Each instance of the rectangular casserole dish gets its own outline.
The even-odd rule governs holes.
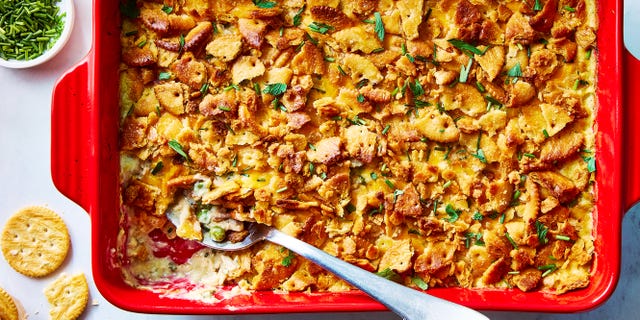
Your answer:
[[[102,295],[116,306],[136,312],[209,314],[254,313],[350,311],[366,311],[385,310],[384,306],[372,300],[359,291],[340,293],[299,293],[281,294],[268,291],[256,292],[249,296],[239,296],[214,304],[204,304],[193,301],[160,298],[157,294],[132,288],[123,281],[116,262],[116,252],[120,205],[119,197],[118,108],[119,24],[120,13],[117,1],[105,1],[95,0],[94,5],[93,47],[88,56],[59,80],[54,90],[52,105],[52,173],[54,183],[60,191],[85,209],[91,216],[93,278]],[[524,293],[517,290],[443,288],[429,289],[430,294],[477,309],[559,312],[581,311],[593,308],[604,302],[613,292],[619,275],[621,222],[623,213],[640,197],[640,185],[634,185],[635,177],[640,177],[640,169],[631,166],[640,156],[640,128],[633,126],[632,121],[640,116],[640,111],[624,107],[640,104],[640,97],[631,97],[634,81],[625,81],[636,70],[640,70],[640,63],[624,52],[621,31],[622,1],[600,1],[599,5],[597,109],[596,130],[597,157],[596,204],[594,215],[595,254],[591,282],[587,288],[567,293],[559,296],[537,292]]]

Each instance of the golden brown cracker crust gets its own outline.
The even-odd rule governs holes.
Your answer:
[[[17,307],[12,298],[4,289],[0,288],[0,320],[17,320],[19,315]]]
[[[44,293],[51,307],[49,314],[51,319],[61,319],[70,320],[78,318],[85,309],[88,302],[89,292],[87,281],[83,273],[79,273],[74,275],[70,275],[62,274],[53,282],[44,289]]]
[[[70,246],[70,239],[66,225],[59,215],[47,208],[38,206],[31,206],[22,209],[9,218],[3,229],[0,245],[5,259],[13,269],[29,277],[43,277],[53,272],[62,264],[66,257]]]

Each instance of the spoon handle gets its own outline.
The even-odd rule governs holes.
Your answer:
[[[277,230],[273,229],[265,236],[266,240],[283,246],[313,262],[353,285],[381,303],[404,319],[411,320],[444,319],[486,320],[490,319],[475,310],[421,292],[388,280],[337,258],[306,243]]]

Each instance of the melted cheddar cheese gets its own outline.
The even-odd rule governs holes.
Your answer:
[[[120,85],[123,226],[121,233],[123,272],[134,286],[184,277],[206,293],[224,285],[236,285],[247,290],[342,291],[350,288],[331,274],[273,244],[263,243],[241,252],[224,253],[203,249],[184,262],[165,258],[151,233],[160,231],[167,238],[199,240],[214,229],[235,242],[246,234],[242,220],[272,225],[353,264],[413,287],[518,288],[524,291],[539,290],[559,294],[588,285],[593,251],[592,222],[595,157],[593,130],[596,72],[595,2],[588,0],[485,1],[469,0],[240,0],[205,1],[189,0],[137,1],[131,3],[122,23]],[[178,216],[177,227],[167,220],[166,214]]]

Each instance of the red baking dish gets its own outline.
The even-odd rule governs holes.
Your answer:
[[[119,15],[118,1],[106,0],[95,0],[93,16],[93,47],[87,57],[61,77],[54,89],[52,105],[52,170],[53,182],[60,191],[85,209],[91,217],[93,278],[102,295],[116,306],[136,312],[210,314],[345,311],[362,311],[385,310],[384,306],[358,291],[342,293],[300,293],[282,294],[269,291],[256,292],[249,296],[240,296],[214,304],[204,304],[192,301],[161,298],[158,294],[133,288],[124,283],[115,262],[119,216],[118,109]],[[594,215],[595,256],[592,280],[589,287],[558,296],[538,292],[524,293],[518,290],[475,290],[456,288],[428,289],[430,294],[477,309],[559,312],[573,312],[591,309],[606,301],[615,288],[619,275],[621,248],[620,242],[621,224],[624,212],[640,198],[640,169],[637,165],[640,154],[640,126],[631,122],[640,118],[640,110],[630,106],[640,106],[640,86],[637,81],[631,81],[631,75],[640,73],[640,62],[631,57],[623,47],[621,27],[622,1],[599,0],[598,58],[599,66],[597,95],[598,107],[596,128],[597,154],[596,208]]]

